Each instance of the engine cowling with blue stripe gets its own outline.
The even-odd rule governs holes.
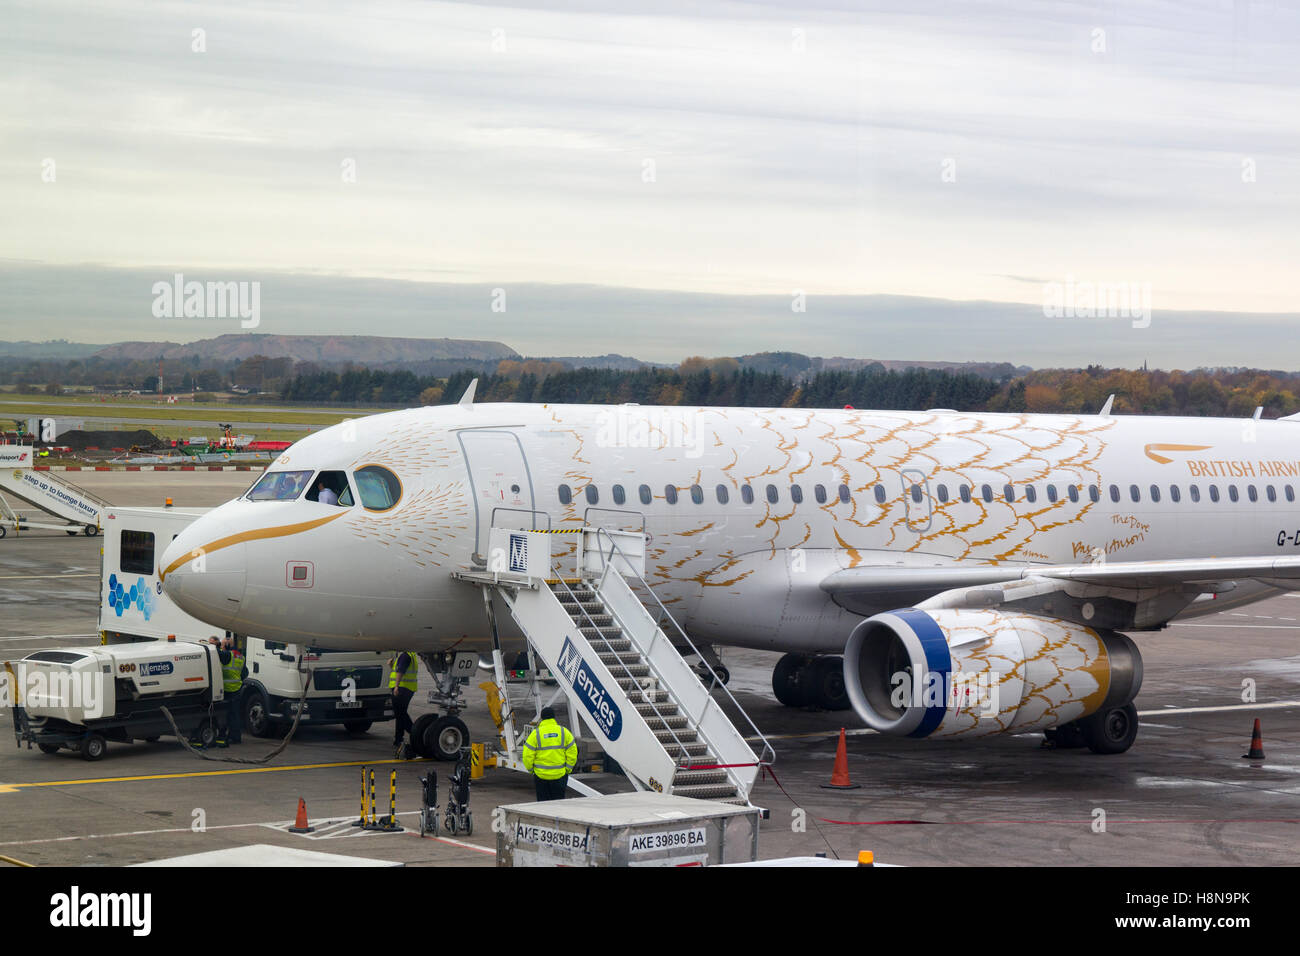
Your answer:
[[[1071,621],[1022,612],[982,609],[948,609],[928,611],[909,608],[874,615],[857,624],[844,651],[844,676],[850,702],[864,723],[883,734],[918,737],[977,736],[1048,729],[1133,700],[1142,684],[1142,660],[1131,639],[1114,631],[1090,628]]]

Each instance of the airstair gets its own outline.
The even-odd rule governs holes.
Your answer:
[[[107,501],[51,471],[37,471],[33,469],[34,447],[23,445],[0,445],[0,538],[5,527],[10,525],[17,531],[32,529],[63,530],[71,534],[82,532],[93,537],[102,528],[102,512],[110,506]],[[61,525],[40,519],[34,520],[18,516],[3,496],[12,495],[63,521]]]
[[[677,648],[699,655],[690,639],[644,581],[645,534],[585,525],[568,531],[579,536],[573,573],[561,576],[552,565],[553,532],[491,528],[486,568],[453,572],[453,577],[482,588],[493,637],[496,686],[503,699],[501,708],[503,748],[496,765],[522,769],[519,750],[528,730],[527,720],[517,721],[507,682],[491,596],[499,596],[528,640],[529,650],[550,672],[559,686],[545,699],[547,689],[531,667],[530,696],[536,710],[564,694],[572,715],[578,715],[608,756],[612,757],[636,789],[746,804],[760,768],[773,762],[774,750],[706,662],[702,665],[712,693]],[[757,756],[717,698],[725,696],[733,713],[762,747]],[[657,611],[653,617],[628,581],[636,581]],[[571,777],[569,785],[583,793],[597,792]]]

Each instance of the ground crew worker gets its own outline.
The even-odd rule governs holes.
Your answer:
[[[523,761],[525,768],[534,775],[537,801],[565,799],[567,790],[567,778],[577,765],[577,751],[576,740],[571,732],[556,721],[553,708],[547,707],[541,711],[539,723],[529,734],[523,746]]]
[[[226,731],[224,741],[217,742],[224,746],[242,743],[242,729],[243,707],[242,695],[243,683],[248,673],[243,655],[239,650],[233,638],[228,636],[217,654],[222,666],[223,690],[226,707],[225,712]]]
[[[410,758],[418,753],[415,739],[411,739],[409,748],[404,747],[404,738],[413,727],[413,723],[408,713],[411,700],[418,688],[418,658],[413,652],[402,652],[390,661],[390,671],[389,688],[392,694],[395,717],[394,751],[397,759]]]

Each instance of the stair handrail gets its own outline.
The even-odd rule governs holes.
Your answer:
[[[614,538],[606,529],[596,525],[594,529],[603,564],[600,581],[596,588],[597,593],[606,576],[612,571],[615,553],[620,558],[628,573],[638,581],[655,602],[665,620],[669,620],[691,652],[699,657],[712,679],[712,686],[721,688],[762,744],[762,754],[757,761],[760,766],[771,766],[775,758],[775,751],[769,740],[757,727],[747,712],[718,676],[716,672],[663,603],[653,589],[635,569]],[[609,549],[608,556],[602,549],[602,538],[608,541]],[[718,706],[711,693],[707,697],[706,709],[710,703]],[[647,648],[646,657],[647,666],[653,667]],[[695,720],[698,731],[704,711]],[[620,626],[627,634],[627,627],[620,622]],[[662,632],[662,624],[657,629]]]
[[[646,694],[641,686],[637,677],[630,672],[627,663],[623,661],[621,655],[610,646],[609,639],[606,637],[562,575],[557,575],[557,581],[571,598],[604,646],[607,653],[611,654],[635,689],[642,692],[642,700],[638,702],[631,691],[627,695],[634,707],[639,703],[649,704],[657,718],[662,722],[663,726],[672,736],[678,750],[678,756],[674,759],[678,766],[689,765],[692,758],[686,746],[668,720],[660,711],[657,703]],[[618,626],[621,632],[626,636],[626,629],[620,622]],[[607,664],[612,674],[615,669]],[[617,620],[616,616],[611,613],[611,618]],[[594,641],[588,640],[594,645]]]

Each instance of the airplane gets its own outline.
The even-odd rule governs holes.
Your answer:
[[[1134,744],[1143,664],[1137,637],[1179,618],[1223,611],[1290,589],[1300,577],[1300,416],[1268,421],[1110,415],[1110,403],[1096,415],[523,404],[473,403],[473,385],[459,404],[382,413],[326,428],[292,445],[242,495],[199,518],[166,547],[159,565],[166,592],[183,610],[215,626],[268,639],[336,648],[412,648],[437,672],[446,651],[487,647],[485,610],[478,590],[453,579],[452,571],[484,566],[490,527],[508,517],[532,527],[645,523],[648,583],[715,665],[719,645],[780,651],[772,686],[781,704],[852,710],[879,733],[923,738],[1041,731],[1058,745],[1119,754]]]

